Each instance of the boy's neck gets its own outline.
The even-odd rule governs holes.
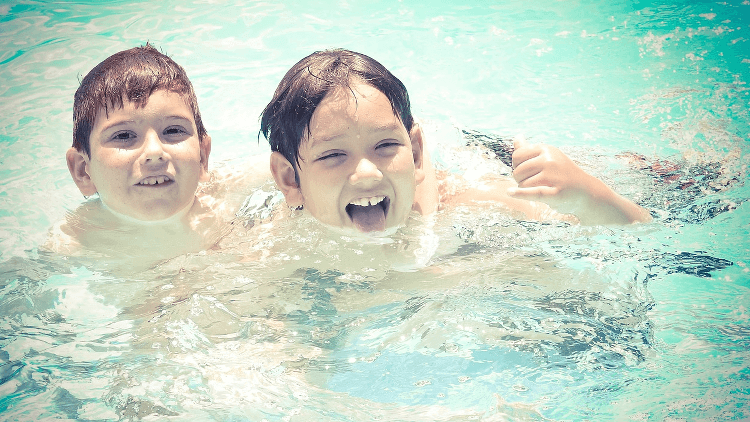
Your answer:
[[[396,226],[387,228],[383,231],[361,232],[353,228],[344,228],[326,224],[321,222],[320,224],[332,233],[336,235],[343,236],[361,241],[362,243],[383,244],[392,243],[392,237],[399,229],[403,227],[403,224]]]
[[[171,226],[183,224],[187,221],[186,217],[190,212],[196,201],[194,196],[191,201],[184,207],[172,215],[164,219],[156,220],[141,220],[118,212],[109,207],[100,197],[100,202],[103,208],[114,216],[120,221],[129,223],[134,225],[145,226]]]

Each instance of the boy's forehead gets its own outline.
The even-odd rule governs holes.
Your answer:
[[[394,111],[390,102],[386,96],[376,88],[364,83],[352,84],[349,88],[339,87],[328,93],[315,110],[310,121],[309,130],[302,139],[303,143],[310,140],[312,145],[333,140],[352,132],[360,132],[366,135],[370,134],[396,132],[406,132],[404,125]]]
[[[108,119],[112,113],[116,113],[124,111],[135,112],[148,106],[151,99],[158,97],[157,101],[161,107],[167,107],[176,109],[185,107],[190,112],[189,115],[191,119],[193,118],[190,109],[190,105],[187,96],[177,92],[161,89],[153,91],[150,95],[130,100],[127,98],[127,94],[123,94],[118,102],[114,97],[105,101],[99,105],[96,115],[96,120],[102,119]]]

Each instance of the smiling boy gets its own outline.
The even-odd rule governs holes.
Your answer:
[[[504,204],[512,210],[522,212],[526,218],[560,218],[568,220],[576,217],[557,213],[541,202],[546,202],[572,212],[584,223],[625,223],[649,220],[648,213],[630,201],[618,195],[598,179],[587,174],[557,149],[549,146],[532,146],[518,141],[513,155],[515,180],[488,180],[479,186],[448,195],[438,193],[439,181],[425,151],[422,131],[411,114],[408,94],[403,84],[377,61],[365,55],[345,50],[330,50],[315,53],[301,60],[286,73],[261,117],[261,130],[272,146],[271,171],[289,206],[304,209],[321,222],[333,227],[357,230],[361,232],[378,232],[402,226],[411,210],[428,215],[440,205],[461,202],[492,201]]]
[[[121,258],[131,262],[139,261],[150,262],[204,249],[216,242],[222,231],[216,212],[216,199],[206,193],[212,188],[205,186],[199,191],[199,182],[209,182],[208,161],[211,150],[211,139],[203,125],[194,90],[183,68],[149,44],[119,52],[102,61],[85,76],[74,96],[74,142],[66,154],[68,170],[83,196],[98,195],[98,200],[87,201],[61,224],[52,239],[51,249],[62,252],[90,254]]]
[[[306,210],[323,223],[338,227],[354,227],[362,232],[379,231],[401,224],[421,198],[415,197],[416,186],[424,181],[421,134],[418,130],[411,134],[394,114],[386,97],[377,89],[362,82],[351,85],[352,94],[343,90],[334,91],[322,101],[311,118],[309,134],[299,147],[299,188],[288,189],[288,183],[282,189],[290,206],[305,205]],[[274,174],[288,173],[280,179],[289,181],[294,186],[294,171],[283,156],[275,153],[272,158]]]
[[[150,94],[145,92],[144,99],[121,98],[121,104],[99,107],[88,140],[76,139],[76,143],[88,145],[88,149],[71,147],[66,154],[69,169],[81,193],[88,197],[97,193],[101,201],[110,211],[136,220],[149,221],[163,220],[187,211],[194,204],[196,191],[199,181],[208,181],[208,158],[212,141],[201,125],[201,131],[197,128],[195,115],[181,94],[159,89]]]

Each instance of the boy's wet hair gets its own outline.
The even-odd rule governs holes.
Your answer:
[[[123,98],[139,107],[144,107],[155,90],[165,90],[181,95],[192,110],[200,141],[208,134],[202,123],[195,93],[184,69],[170,58],[148,44],[116,53],[100,63],[85,76],[75,94],[74,101],[74,122],[73,147],[90,155],[90,136],[98,111],[103,108],[107,116],[110,108],[123,108]]]
[[[280,152],[294,167],[296,176],[299,161],[298,154],[303,137],[310,134],[309,125],[314,111],[329,92],[342,88],[351,90],[351,82],[363,82],[381,91],[388,99],[395,114],[410,132],[414,123],[408,93],[403,83],[377,61],[366,55],[343,49],[335,49],[315,52],[296,63],[285,75],[279,84],[272,99],[261,114],[261,131],[270,144],[272,150]]]

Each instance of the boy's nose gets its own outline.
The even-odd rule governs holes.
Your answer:
[[[358,184],[370,182],[376,182],[381,180],[383,176],[375,163],[365,158],[363,158],[358,162],[354,172],[350,177],[351,184]]]
[[[150,162],[163,161],[165,158],[165,153],[162,142],[158,135],[154,132],[147,132],[144,143],[144,153],[143,155],[147,163]]]

